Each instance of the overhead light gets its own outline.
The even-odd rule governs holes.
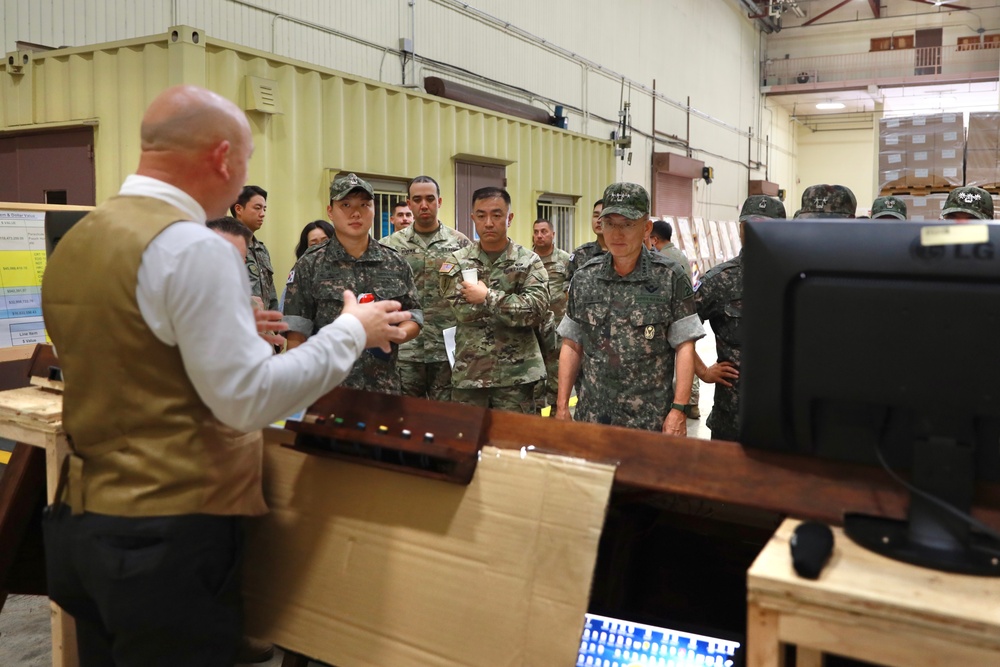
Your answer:
[[[816,108],[820,110],[836,110],[845,108],[845,104],[840,102],[835,102],[832,101],[828,102],[822,102],[816,104]]]

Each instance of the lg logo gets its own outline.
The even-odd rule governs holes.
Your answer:
[[[959,260],[991,260],[995,258],[995,249],[993,243],[926,246],[922,245],[918,239],[911,246],[911,255],[926,260],[938,260],[948,258]]]

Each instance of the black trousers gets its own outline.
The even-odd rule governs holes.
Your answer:
[[[75,618],[81,667],[231,667],[242,634],[241,571],[244,538],[241,518],[203,515],[132,518],[85,513],[74,517],[64,507],[47,515],[44,526],[49,597]]]

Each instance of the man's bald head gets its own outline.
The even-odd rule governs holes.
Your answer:
[[[148,108],[143,118],[141,129],[142,151],[165,151],[206,148],[219,141],[239,139],[244,129],[249,133],[249,127],[244,114],[235,104],[211,91],[193,86],[173,86],[157,96]]]
[[[210,218],[222,215],[245,183],[248,160],[253,148],[250,127],[243,111],[230,101],[207,89],[186,85],[168,88],[155,98],[144,115],[141,127],[141,144],[142,154],[137,172],[173,184],[188,193],[200,203]]]

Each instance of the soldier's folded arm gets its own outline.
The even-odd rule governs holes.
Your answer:
[[[517,327],[538,327],[545,323],[549,306],[549,296],[546,272],[539,259],[531,268],[519,293],[509,293],[493,288],[488,291],[485,305],[498,321],[508,326]]]

